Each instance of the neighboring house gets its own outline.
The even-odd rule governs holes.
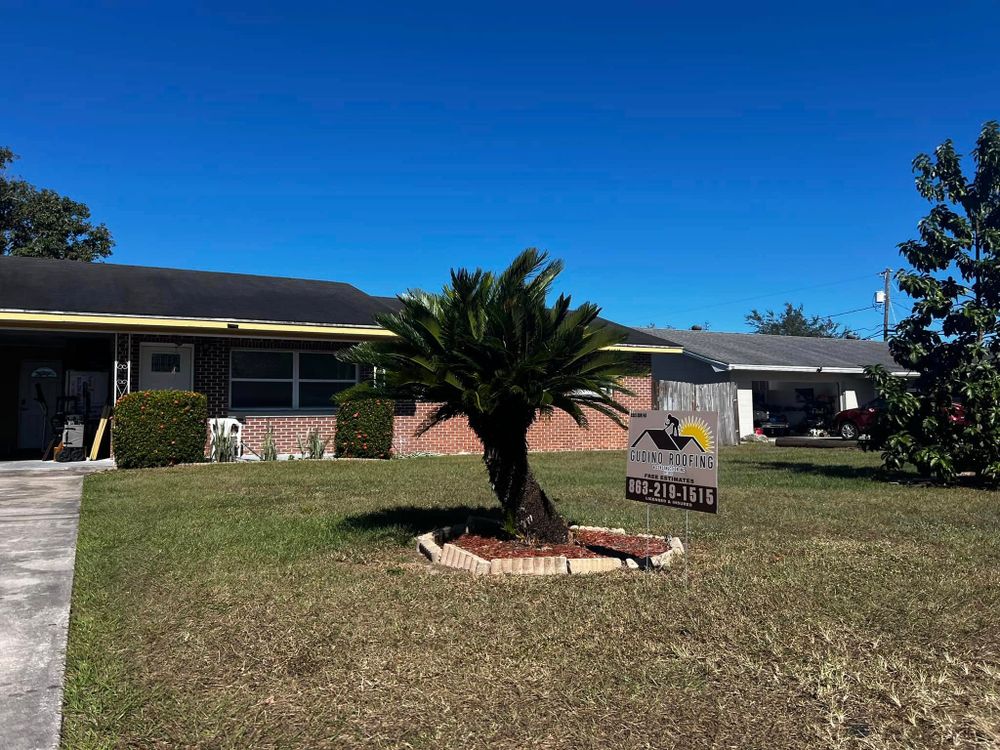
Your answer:
[[[748,434],[771,414],[787,418],[790,430],[805,429],[812,420],[873,400],[875,393],[862,371],[866,365],[883,365],[892,373],[907,375],[894,360],[885,343],[859,340],[666,329],[642,329],[684,349],[682,357],[653,357],[653,374],[658,383],[660,409],[717,409],[720,413],[720,430],[724,443],[731,443]]]
[[[79,398],[73,410],[86,411],[93,425],[104,405],[135,389],[193,389],[207,395],[210,416],[239,418],[245,444],[257,451],[268,427],[274,430],[280,452],[297,452],[297,443],[311,428],[332,437],[337,414],[330,397],[369,374],[336,359],[335,352],[354,343],[393,335],[375,324],[374,315],[398,309],[396,299],[371,296],[347,283],[17,257],[0,257],[0,395],[0,438],[0,457],[37,457],[51,437],[50,419],[68,394]],[[399,403],[395,420],[394,449],[400,453],[427,452],[451,453],[479,451],[479,443],[463,421],[454,419],[417,438],[413,432],[434,405]],[[579,430],[565,414],[540,420],[528,434],[532,450],[610,449],[626,447],[627,434],[610,420],[594,412],[589,430]],[[622,347],[651,368],[651,355],[679,356],[680,348],[649,333],[625,329],[628,337]],[[629,378],[626,384],[636,394],[621,399],[631,410],[652,408],[654,390],[651,374]]]

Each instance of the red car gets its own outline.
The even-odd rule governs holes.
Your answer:
[[[868,432],[876,419],[878,414],[884,407],[884,399],[875,399],[860,407],[841,411],[833,417],[833,431],[846,440],[853,440]],[[964,407],[961,403],[954,402],[949,418],[953,424],[963,425],[967,424]]]

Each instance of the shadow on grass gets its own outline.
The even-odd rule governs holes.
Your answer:
[[[462,505],[461,506],[441,507],[398,506],[373,512],[345,517],[337,524],[342,529],[363,533],[417,535],[445,526],[463,522],[471,515],[501,520],[500,509],[477,507]]]
[[[862,479],[871,480],[883,477],[881,467],[861,467],[844,464],[819,464],[808,462],[776,461],[767,463],[766,468],[780,471],[785,470],[793,473],[827,477],[838,479]]]

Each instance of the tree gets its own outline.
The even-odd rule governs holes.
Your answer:
[[[563,410],[582,428],[588,425],[586,410],[597,411],[624,427],[622,416],[628,412],[612,395],[614,391],[629,394],[619,379],[636,371],[630,355],[605,348],[620,342],[624,334],[597,321],[599,307],[587,302],[572,310],[570,297],[561,294],[550,308],[545,302],[553,282],[564,266],[560,261],[549,261],[546,253],[530,248],[521,253],[502,274],[462,269],[451,271],[451,281],[439,295],[414,290],[401,296],[402,308],[398,313],[377,316],[378,323],[396,335],[393,339],[357,344],[341,356],[347,361],[378,368],[379,377],[342,395],[345,400],[360,395],[429,401],[437,406],[418,429],[418,435],[452,418],[465,417],[483,445],[483,458],[491,485],[504,512],[508,529],[532,540],[563,543],[568,537],[568,527],[533,475],[528,461],[527,430],[538,419]]]
[[[109,256],[114,242],[105,224],[93,225],[90,221],[89,207],[48,189],[40,189],[23,180],[11,176],[6,170],[17,157],[9,148],[0,147],[0,255],[12,255],[90,261]]]
[[[777,335],[836,338],[843,338],[852,334],[851,329],[843,328],[831,319],[820,316],[807,317],[801,304],[797,307],[787,302],[780,316],[770,309],[763,313],[754,308],[745,318],[747,324],[755,329],[755,333]]]
[[[869,374],[888,405],[873,437],[873,447],[881,449],[886,467],[899,468],[908,462],[925,474],[950,482],[960,471],[973,471],[982,479],[994,482],[1000,477],[1000,374],[998,370],[1000,319],[1000,125],[991,121],[983,125],[971,157],[976,171],[971,181],[963,175],[962,158],[948,139],[932,155],[919,154],[913,162],[917,191],[933,205],[928,215],[918,225],[920,239],[903,242],[898,247],[913,269],[897,273],[898,286],[916,301],[909,316],[899,323],[888,344],[898,363],[918,375],[912,384],[889,374],[882,368],[870,368]]]

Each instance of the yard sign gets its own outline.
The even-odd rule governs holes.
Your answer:
[[[629,442],[626,487],[626,498],[640,502],[711,513],[718,513],[718,412],[711,412],[654,410],[630,413]]]

